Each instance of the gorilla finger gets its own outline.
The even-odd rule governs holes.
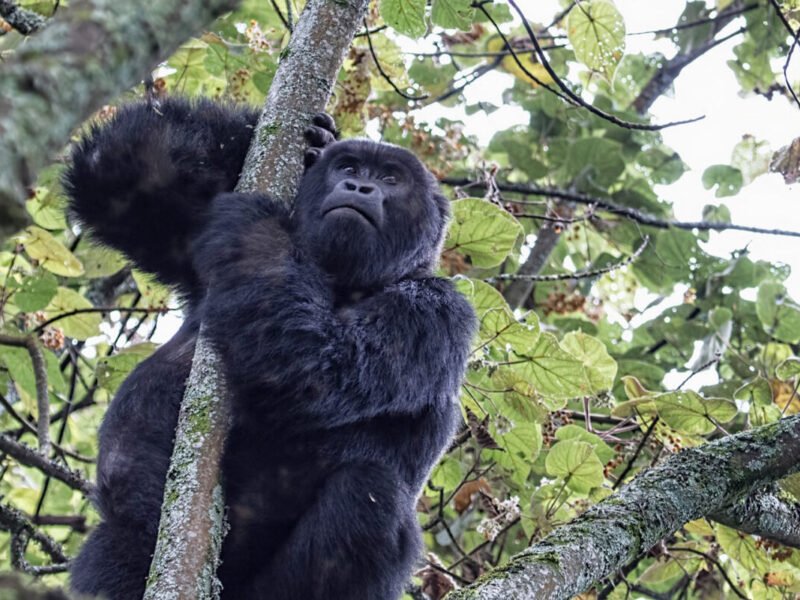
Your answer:
[[[335,122],[332,116],[326,113],[319,113],[313,117],[312,124],[316,126],[321,127],[329,132],[333,135],[335,139],[338,138],[338,133]]]
[[[310,126],[304,130],[304,136],[309,145],[313,147],[324,147],[335,141],[335,140],[330,132],[320,127],[314,126]]]
[[[304,157],[304,167],[307,169],[313,165],[317,160],[322,153],[322,150],[319,148],[310,148],[305,151]]]

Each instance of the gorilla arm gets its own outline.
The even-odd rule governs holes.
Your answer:
[[[202,317],[209,334],[225,358],[226,371],[236,399],[249,404],[240,410],[257,411],[264,402],[266,411],[289,415],[295,412],[319,421],[327,428],[387,414],[415,414],[432,402],[450,401],[456,395],[474,326],[474,313],[465,299],[445,280],[431,277],[397,282],[370,296],[336,308],[330,278],[315,264],[298,257],[287,232],[269,214],[264,197],[230,194],[217,199],[225,212],[201,238],[196,256],[196,266],[211,281]],[[265,389],[274,391],[269,399],[262,396]],[[275,407],[276,398],[287,406]]]
[[[93,127],[89,135],[74,147],[69,168],[64,179],[72,211],[99,241],[122,251],[135,261],[140,268],[156,273],[163,282],[180,286],[182,292],[187,293],[195,287],[196,281],[187,247],[205,224],[211,199],[218,193],[233,190],[247,151],[258,113],[251,109],[238,109],[204,100],[193,102],[181,99],[167,99],[157,106],[143,103],[122,107],[108,124]]]

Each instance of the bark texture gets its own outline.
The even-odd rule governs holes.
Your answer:
[[[452,593],[446,600],[567,600],[588,589],[595,581],[621,567],[687,522],[708,515],[775,480],[800,471],[800,414],[695,448],[684,449],[658,466],[642,473],[617,493],[587,510],[584,514],[512,558],[508,564],[485,575],[469,587]]]
[[[182,42],[221,14],[234,8],[237,0],[166,0],[158,2],[103,0],[77,0],[67,8],[62,8],[46,27],[17,49],[13,59],[0,66],[0,138],[5,141],[0,146],[0,240],[27,224],[30,220],[25,210],[25,199],[39,169],[51,162],[68,141],[75,126],[85,120],[95,110],[143,78],[151,67],[171,54]]]

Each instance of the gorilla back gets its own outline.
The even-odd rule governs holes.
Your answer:
[[[73,589],[117,599],[141,598],[154,544],[173,433],[200,321],[220,354],[229,389],[232,422],[223,456],[223,478],[231,530],[224,542],[220,573],[224,598],[395,600],[402,591],[421,548],[414,502],[431,468],[448,443],[459,415],[456,397],[474,327],[473,311],[447,280],[433,277],[449,210],[432,177],[414,156],[401,148],[362,140],[334,142],[329,121],[319,117],[306,134],[311,144],[292,215],[283,213],[264,196],[230,193],[242,164],[256,115],[205,102],[167,101],[156,111],[144,104],[123,109],[109,125],[95,131],[75,149],[66,182],[74,212],[98,239],[121,250],[179,290],[186,297],[187,319],[178,334],[135,370],[120,389],[101,426],[96,503],[103,520],[83,548],[72,569]]]

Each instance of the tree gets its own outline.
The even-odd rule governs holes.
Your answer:
[[[725,204],[708,204],[693,222],[678,221],[662,197],[689,167],[664,141],[663,128],[694,125],[658,122],[648,112],[688,65],[719,45],[734,46],[729,65],[743,93],[800,105],[784,72],[796,43],[796,6],[789,0],[686,2],[679,21],[646,35],[666,38],[674,56],[625,52],[628,9],[604,0],[562,2],[550,19],[534,23],[527,3],[450,0],[384,0],[371,6],[350,49],[329,107],[346,135],[377,129],[385,140],[411,148],[442,179],[454,212],[441,268],[472,301],[482,321],[460,397],[466,422],[421,495],[419,509],[428,551],[428,564],[408,586],[413,598],[468,597],[569,598],[594,586],[598,597],[784,598],[800,591],[800,486],[797,472],[800,432],[800,308],[787,293],[788,266],[750,258],[746,249],[718,257],[713,244],[728,230],[797,238],[799,233],[732,222]],[[232,5],[201,3],[191,17],[167,3],[153,15],[130,3],[131,20],[120,20],[99,0],[58,8],[47,2],[0,2],[4,25],[0,113],[0,204],[14,229],[33,223],[8,239],[0,253],[0,449],[5,455],[0,477],[0,527],[11,542],[0,556],[10,566],[62,585],[64,565],[96,517],[84,498],[91,487],[95,426],[116,386],[154,347],[148,338],[175,308],[167,291],[111,253],[92,248],[64,216],[57,152],[94,108],[94,119],[107,118],[117,104],[148,93],[200,94],[262,104],[287,45],[301,2],[243,2],[237,11],[209,20]],[[701,183],[719,198],[746,193],[770,165],[790,183],[798,172],[795,145],[773,152],[760,140],[747,135],[732,151],[730,163],[707,167]],[[455,119],[452,107],[485,117],[510,105],[526,112],[526,121],[496,133],[484,148],[468,133],[478,117]],[[473,82],[491,77],[504,83],[504,107],[465,103]],[[114,41],[98,52],[87,30]],[[152,82],[117,94],[144,77],[152,69]],[[63,36],[58,64],[47,54]],[[698,374],[711,372],[717,381],[700,386]],[[422,38],[434,51],[418,49],[408,38]],[[30,176],[39,177],[20,211]],[[205,33],[184,41],[205,22]],[[687,105],[685,122],[697,116]]]

